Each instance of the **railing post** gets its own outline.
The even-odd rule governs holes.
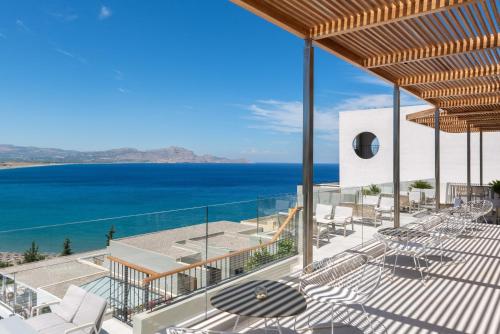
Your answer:
[[[124,322],[128,324],[128,304],[129,284],[129,267],[125,265],[124,280],[124,285],[123,292],[124,290],[123,303],[123,312]]]
[[[467,201],[471,201],[472,197],[471,178],[471,138],[470,127],[470,123],[467,123]]]
[[[483,132],[481,129],[479,132],[479,174],[480,187],[481,186],[483,186]]]
[[[149,280],[144,286],[144,296],[143,300],[144,300],[145,309],[150,309],[149,304],[150,285],[150,284]],[[149,274],[145,274],[145,278],[149,278],[150,275]]]
[[[440,210],[440,200],[441,196],[440,187],[440,112],[439,108],[436,108],[434,116],[435,132],[435,147],[434,151],[435,155],[435,192],[436,210]]]
[[[313,261],[313,204],[313,158],[314,116],[314,50],[311,39],[306,39],[304,50],[303,107],[303,178],[302,186],[303,198],[303,266],[305,267]]]
[[[13,315],[16,313],[17,297],[17,288],[16,273],[13,274],[14,286],[14,291],[13,289],[14,297],[13,305],[12,309]]]
[[[400,89],[398,85],[394,85],[393,98],[393,176],[394,216],[394,227],[400,227]]]

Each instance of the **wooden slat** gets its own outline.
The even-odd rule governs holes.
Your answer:
[[[458,99],[442,101],[438,103],[438,107],[443,108],[449,108],[469,106],[478,106],[493,105],[500,104],[500,95],[494,96],[475,98]]]
[[[396,52],[378,55],[364,59],[365,68],[373,68],[420,61],[466,53],[486,49],[500,47],[500,32],[495,34],[480,36],[473,38],[466,39],[450,42],[446,42],[436,45],[429,45],[422,47],[403,50]]]
[[[465,0],[423,1],[419,0],[396,1],[391,7],[385,6],[376,8],[347,16],[329,20],[314,26],[310,29],[310,38],[317,40],[340,35],[382,26],[443,11],[460,6],[476,2],[476,0],[469,1]]]
[[[464,96],[482,94],[500,92],[500,81],[493,84],[480,85],[451,88],[435,90],[427,90],[422,92],[420,96],[425,99],[430,99],[434,98],[447,97]]]

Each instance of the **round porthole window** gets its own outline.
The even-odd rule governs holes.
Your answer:
[[[355,137],[352,144],[353,148],[355,152],[360,158],[365,159],[369,159],[373,157],[378,153],[379,147],[379,142],[377,137],[373,133],[369,132],[362,132]]]

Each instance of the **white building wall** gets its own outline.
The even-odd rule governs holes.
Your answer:
[[[392,182],[392,162],[393,158],[392,143],[392,108],[341,112],[339,118],[339,145],[340,185],[344,187],[359,186],[375,183],[381,183]],[[403,107],[401,111],[401,137],[400,150],[401,181],[409,181],[419,179],[434,179],[434,129],[405,120],[407,114],[427,109],[429,106],[414,106],[412,107]],[[454,134],[441,132],[441,183],[454,182],[466,182],[466,134]],[[500,179],[500,133],[483,133],[483,180],[486,184],[493,179]],[[378,153],[372,159],[362,159],[356,155],[352,147],[352,143],[357,134],[367,131],[374,133],[378,138],[380,146]],[[471,183],[479,183],[479,134],[471,133]]]

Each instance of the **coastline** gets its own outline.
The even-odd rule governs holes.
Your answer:
[[[23,168],[42,167],[53,166],[62,165],[66,165],[66,163],[42,163],[38,162],[34,163],[20,162],[0,162],[0,170],[5,170]]]

